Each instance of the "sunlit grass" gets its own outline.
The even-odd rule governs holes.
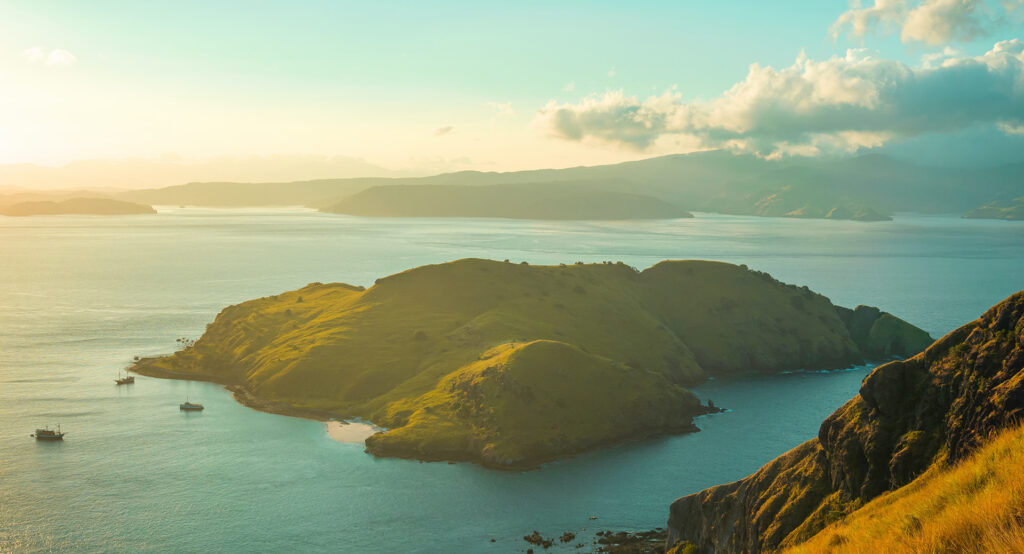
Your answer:
[[[907,486],[877,498],[842,520],[827,527],[810,540],[786,551],[792,553],[872,553],[876,554],[968,552],[1024,552],[1024,425],[1001,433],[968,459],[954,466],[937,464]]]

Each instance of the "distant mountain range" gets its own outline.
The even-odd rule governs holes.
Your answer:
[[[998,206],[1024,196],[1024,162],[979,169],[924,167],[875,153],[852,158],[823,160],[803,158],[774,161],[719,151],[667,156],[611,165],[497,173],[468,171],[414,178],[355,178],[266,183],[202,182],[116,194],[116,198],[148,204],[212,206],[262,206],[303,205],[335,212],[349,210],[401,216],[443,212],[447,215],[479,215],[478,208],[461,212],[456,206],[473,206],[482,194],[496,197],[507,194],[524,200],[515,217],[550,218],[544,198],[550,197],[549,188],[574,197],[583,205],[583,194],[625,194],[654,210],[644,217],[658,217],[666,202],[679,211],[698,211],[748,215],[865,220],[888,220],[894,212],[970,214],[974,217],[1020,218],[1020,213],[977,209],[986,206]],[[417,197],[437,197],[413,211],[385,205],[410,192],[415,185],[456,187],[425,190]],[[577,208],[575,218],[601,218],[601,212]],[[529,196],[536,196],[536,213],[525,208]],[[505,187],[482,193],[472,188],[498,185]],[[355,196],[372,188],[384,189]]]
[[[692,217],[690,213],[666,201],[651,196],[606,190],[617,188],[615,183],[593,183],[589,186],[573,183],[554,182],[513,185],[392,185],[371,187],[324,208],[320,211],[353,215],[395,217],[486,217],[565,220],[588,219],[620,220],[625,219],[668,219]]]

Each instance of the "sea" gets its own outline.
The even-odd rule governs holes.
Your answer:
[[[871,367],[714,379],[693,391],[729,411],[697,419],[701,432],[628,444],[553,463],[529,472],[500,472],[471,465],[373,458],[359,444],[334,440],[323,422],[263,413],[241,406],[218,384],[137,377],[134,385],[115,387],[114,378],[135,357],[173,352],[179,338],[196,339],[224,306],[322,281],[371,286],[376,278],[420,265],[473,257],[539,264],[621,261],[641,269],[666,259],[713,259],[742,264],[827,295],[839,306],[876,305],[941,337],[1024,286],[1024,222],[968,220],[946,215],[897,214],[893,221],[871,223],[698,214],[692,219],[612,222],[363,218],[319,213],[306,209],[214,209],[159,207],[157,215],[0,217],[0,552],[526,552],[523,535],[575,533],[578,539],[548,552],[590,551],[596,531],[664,528],[674,498],[746,476],[770,460],[816,435],[821,420],[855,394]],[[67,434],[63,442],[42,444],[29,436],[38,427],[59,425]],[[183,413],[177,406],[186,399],[206,405],[202,413]]]

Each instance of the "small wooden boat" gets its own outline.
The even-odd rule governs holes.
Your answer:
[[[58,424],[58,429],[55,431],[48,428],[36,429],[35,433],[30,435],[38,440],[51,441],[58,441],[63,440],[63,438],[66,433],[62,432]]]
[[[116,379],[115,377],[115,382],[117,386],[123,385],[134,384],[134,375],[126,375],[122,378],[119,373],[119,375]]]
[[[202,404],[196,403],[191,403],[187,398],[186,402],[179,405],[179,409],[182,411],[201,411],[205,408]]]

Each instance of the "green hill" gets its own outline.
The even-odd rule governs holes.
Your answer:
[[[1024,292],[1018,293],[987,311],[982,317],[950,333],[914,357],[879,366],[864,381],[858,394],[824,421],[817,437],[786,453],[745,479],[719,486],[677,500],[670,508],[669,541],[679,552],[704,553],[770,552],[791,548],[806,552],[924,552],[1013,551],[1020,539],[991,550],[982,545],[996,545],[1024,528],[1021,480],[1022,458],[1008,453],[1008,445],[1019,444],[1022,434],[1018,427],[1024,416]],[[998,482],[1012,488],[999,491]],[[1009,433],[993,442],[992,436]]]
[[[689,213],[662,200],[642,195],[600,190],[601,183],[555,183],[472,186],[468,185],[395,185],[372,187],[320,210],[326,212],[365,216],[400,217],[491,217],[525,219],[560,219],[564,220],[585,219],[617,220],[626,219],[662,219],[692,217]]]
[[[923,332],[879,311],[864,314],[857,324],[875,330],[871,344],[856,341],[840,313],[826,297],[736,265],[698,261],[663,262],[641,272],[623,264],[536,266],[471,259],[413,269],[381,279],[370,289],[340,284],[313,284],[298,290],[225,308],[195,344],[168,357],[141,360],[132,369],[148,375],[211,380],[233,386],[241,400],[262,409],[313,416],[362,417],[391,430],[367,440],[368,449],[375,454],[433,460],[470,460],[494,467],[523,468],[599,446],[693,428],[689,418],[707,411],[685,387],[720,373],[845,367],[862,361],[866,350],[881,348],[887,355],[911,355],[931,340]]]
[[[68,200],[58,201],[27,201],[0,207],[0,215],[15,216],[48,215],[119,215],[152,214],[157,213],[151,206],[104,198],[73,198]]]

